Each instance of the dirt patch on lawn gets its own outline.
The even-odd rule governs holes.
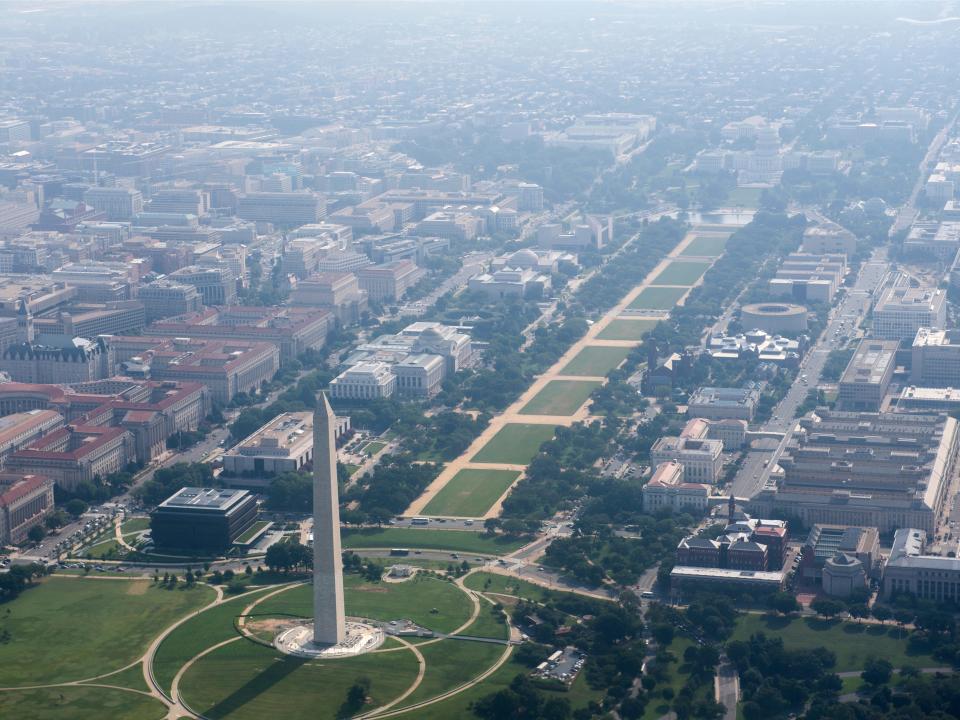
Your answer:
[[[483,594],[492,598],[496,601],[505,606],[512,607],[518,604],[521,599],[516,596],[493,592],[478,591]]]
[[[259,634],[274,635],[288,628],[298,625],[303,624],[304,620],[298,620],[287,618],[268,618],[252,620],[248,619],[244,626],[246,630]]]
[[[357,592],[376,593],[387,593],[390,591],[386,588],[382,587],[356,587],[351,589]]]
[[[130,582],[126,594],[131,595],[142,595],[146,593],[151,584],[150,580],[141,582]]]

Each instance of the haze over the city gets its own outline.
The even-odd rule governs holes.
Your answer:
[[[469,2],[12,1],[0,5],[0,717],[67,720],[394,718],[424,720],[945,720],[959,717],[960,476],[960,3],[951,1]]]

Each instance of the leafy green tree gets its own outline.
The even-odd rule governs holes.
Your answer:
[[[871,615],[882,623],[884,623],[893,616],[893,611],[887,605],[875,604],[871,609]]]
[[[891,678],[893,670],[892,664],[886,660],[881,658],[879,659],[871,659],[866,662],[861,677],[865,682],[875,686],[885,684],[889,682]]]
[[[844,611],[844,605],[840,602],[824,598],[820,598],[813,601],[809,606],[818,614],[825,618],[830,619]]]
[[[68,513],[74,517],[78,517],[88,510],[88,504],[79,498],[73,498],[65,504],[64,508]]]
[[[348,689],[346,698],[337,713],[337,718],[348,718],[358,713],[363,707],[366,702],[370,686],[370,678],[362,677],[356,680],[352,686]]]
[[[779,613],[786,615],[801,610],[800,606],[796,599],[792,594],[785,592],[778,592],[771,595],[768,601],[768,606],[772,609]]]
[[[665,623],[661,623],[651,627],[651,633],[653,637],[660,646],[663,647],[669,646],[674,637],[674,630],[673,626]]]
[[[870,609],[864,604],[853,604],[848,607],[848,613],[859,622],[864,618],[869,617],[870,613]]]
[[[265,555],[265,562],[268,568],[274,571],[289,570],[292,564],[289,547],[287,543],[278,542],[273,544],[268,547]]]

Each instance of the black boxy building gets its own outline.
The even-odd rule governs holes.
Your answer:
[[[234,540],[249,528],[257,518],[258,504],[254,496],[245,490],[215,489],[187,487],[181,489],[158,506],[151,515],[151,532],[154,545],[159,547],[213,551],[223,551],[230,547]]]

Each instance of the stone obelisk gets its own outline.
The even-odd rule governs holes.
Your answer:
[[[313,569],[314,603],[314,620],[313,641],[315,645],[330,646],[343,643],[346,636],[341,548],[335,440],[335,416],[325,394],[322,394],[314,414],[313,487],[313,507],[314,515],[313,536],[314,565]]]

